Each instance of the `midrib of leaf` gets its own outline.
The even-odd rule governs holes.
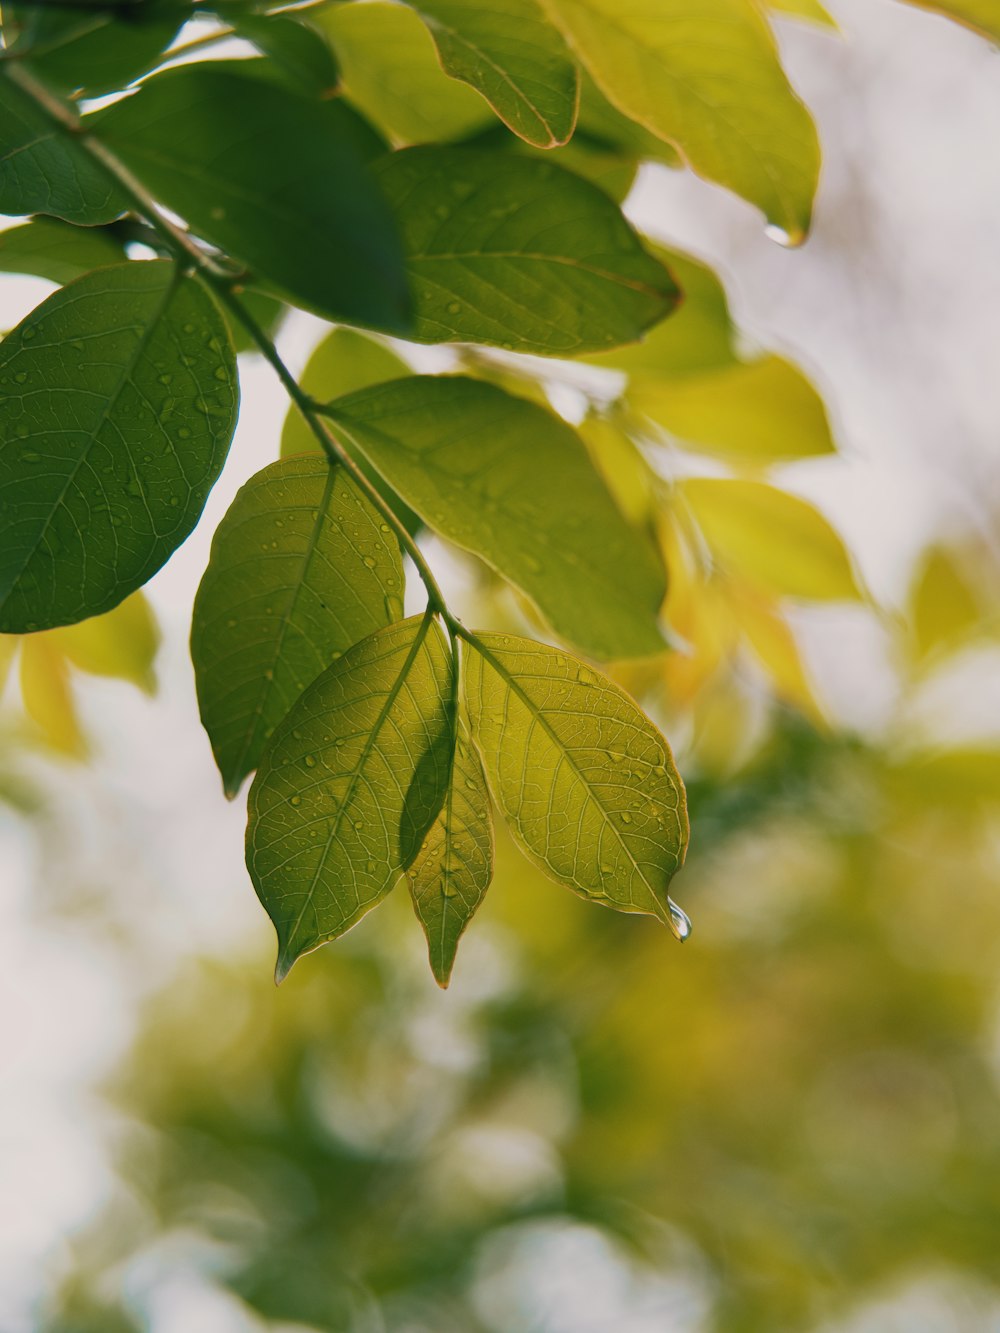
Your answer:
[[[532,113],[548,135],[551,147],[559,146],[567,141],[556,136],[551,125],[537,106],[510,76],[503,67],[499,65],[481,48],[469,38],[438,18],[425,17],[429,27],[448,33],[457,43],[472,52],[487,64],[508,86],[514,95]],[[517,134],[516,129],[498,108],[494,108],[505,124]],[[576,96],[579,101],[579,77],[577,74],[576,85]]]
[[[279,659],[289,625],[297,607],[317,549],[337,475],[337,467],[330,462],[328,466],[324,491],[310,535],[307,548],[303,555],[298,579],[292,591],[292,596],[275,637],[271,661],[276,663]],[[242,771],[262,716],[264,705],[272,682],[262,676],[262,683],[252,715],[253,722],[246,732],[235,768]],[[235,794],[227,782],[226,789],[228,794]]]
[[[761,168],[775,190],[787,218],[795,217],[796,209],[788,207],[789,198],[767,155],[743,132],[738,123],[730,119],[723,109],[707,98],[680,73],[655,57],[635,36],[631,29],[620,20],[616,21],[605,10],[596,10],[585,0],[572,0],[575,4],[597,15],[599,21],[614,29],[643,54],[643,62],[650,60],[662,69],[666,77],[707,110],[742,144]],[[698,174],[702,173],[691,161],[682,143],[673,136],[667,137],[651,118],[625,111],[625,115],[641,124],[658,138],[665,139],[676,149],[688,167]],[[570,45],[576,47],[571,34],[567,32],[565,36]],[[795,97],[794,90],[790,90],[790,96]]]
[[[412,665],[426,637],[433,617],[426,612],[406,658],[363,745],[325,842],[322,853],[300,909],[286,938],[277,967],[278,981],[286,974],[295,959],[290,959],[285,967],[286,956],[298,930],[306,911],[310,907],[332,846],[339,832],[344,817],[366,763],[374,748],[378,737],[403,686]]]
[[[519,684],[517,680],[476,636],[472,636],[467,640],[472,646],[506,682],[510,691],[518,696],[530,713],[534,721],[547,735],[601,814],[604,822],[613,832],[616,840],[633,868],[649,891],[657,915],[669,926],[670,918],[668,909],[660,904],[657,893],[633,855],[626,841],[562,740],[549,724],[543,713]],[[489,779],[489,769],[487,765],[486,772]]]
[[[39,549],[47,534],[54,517],[87,460],[97,440],[98,435],[107,423],[121,393],[138,365],[183,277],[176,267],[154,316],[150,319],[137,344],[133,355],[123,368],[118,381],[103,408],[99,420],[93,429],[62,489],[52,505],[36,540],[16,574],[10,582],[4,596],[4,600],[15,587]],[[112,533],[117,550],[118,542],[117,533],[112,526]],[[135,466],[129,454],[129,461]]]

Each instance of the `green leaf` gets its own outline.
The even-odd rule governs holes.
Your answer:
[[[70,5],[64,8],[4,4],[4,33],[11,25],[24,28],[24,36],[13,48],[19,52],[22,46],[30,50],[30,66],[49,85],[70,94],[82,92],[91,97],[121,89],[155,65],[174,38],[183,18],[182,9],[145,0],[145,4],[111,13]]]
[[[58,128],[0,69],[0,212],[15,215],[42,213],[85,225],[103,224],[121,215],[130,205],[120,188],[74,139]]]
[[[591,355],[586,359],[593,365],[627,372],[631,375],[651,375],[660,378],[683,376],[734,364],[736,359],[733,337],[734,333],[724,289],[715,273],[704,264],[685,254],[659,246],[650,246],[652,253],[664,263],[675,277],[683,293],[683,301],[672,317],[651,329],[638,344]]]
[[[107,232],[90,228],[79,228],[54,219],[38,218],[0,233],[0,271],[37,276],[63,285],[97,268],[122,262],[125,257],[122,247]]]
[[[453,733],[450,656],[438,625],[424,615],[379,631],[355,646],[311,685],[276,729],[250,791],[246,862],[258,896],[276,927],[279,945],[275,979],[281,980],[299,956],[343,934],[384,898],[414,859],[443,802],[450,774]]]
[[[473,734],[483,757],[493,795],[506,817],[514,837],[529,858],[556,881],[584,897],[621,911],[654,914],[683,939],[690,927],[665,890],[683,862],[689,837],[685,793],[667,742],[634,702],[611,681],[558,650],[519,637],[477,633],[478,646],[463,647],[465,695]]]
[[[450,779],[442,807],[408,871],[410,892],[416,913],[426,935],[432,972],[442,989],[448,985],[456,957],[459,940],[484,897],[493,876],[494,838],[489,796],[481,761],[463,725],[458,726]]]
[[[367,169],[351,110],[332,102],[316,103],[255,75],[217,66],[192,64],[165,72],[87,122],[163,203],[186,219],[198,233],[236,257],[294,301],[321,314],[396,329],[405,328],[408,296],[394,225]]]
[[[701,0],[693,7],[688,0],[543,0],[543,5],[608,100],[625,114],[676,147],[695,172],[732,190],[759,207],[790,243],[799,243],[808,231],[821,158],[812,120],[783,73],[771,33],[753,0]]]
[[[761,482],[741,479],[692,478],[679,483],[680,494],[692,512],[715,558],[749,581],[779,595],[818,600],[856,599],[861,596],[844,544],[824,517],[806,501]]]
[[[835,450],[823,402],[803,373],[780,356],[766,355],[752,362],[739,363],[681,379],[633,378],[626,393],[626,403],[682,441],[704,451],[735,460],[765,464],[781,460],[823,455]]]
[[[266,15],[247,14],[239,16],[233,21],[237,34],[247,39],[272,61],[302,91],[320,97],[332,95],[338,84],[339,70],[333,53],[325,36],[309,22],[294,15]]]
[[[317,19],[331,39],[341,66],[343,87],[351,100],[397,145],[462,139],[494,121],[482,98],[469,87],[447,76],[441,67],[433,41],[425,25],[412,10],[399,4],[375,3],[336,5],[319,13]]]
[[[223,317],[200,280],[182,275],[171,261],[128,262],[86,275],[51,295],[0,344],[0,503],[5,536],[0,552],[0,632],[25,632],[73,622],[113,608],[155,573],[194,527],[226,457],[236,420],[238,393],[234,357]]]
[[[479,380],[457,376],[414,376],[339,399],[325,409],[336,431],[358,450],[431,527],[448,539],[480,556],[532,599],[556,633],[598,658],[644,656],[663,649],[656,622],[665,584],[663,569],[644,538],[630,527],[613,502],[575,431],[550,411]]]
[[[995,0],[909,0],[910,3],[946,16],[984,35],[1000,41],[1000,11]]]
[[[515,135],[544,149],[566,143],[572,134],[576,120],[579,95],[579,71],[558,31],[547,21],[536,0],[493,0],[488,6],[470,5],[464,0],[410,0],[429,26],[446,72],[476,88]]]
[[[359,640],[402,616],[403,574],[398,542],[341,467],[331,467],[324,456],[302,456],[272,464],[246,482],[216,531],[209,564],[196,596],[190,644],[201,714],[228,796],[234,796],[246,775],[253,770],[272,731],[306,687]]]
[[[389,155],[378,165],[378,178],[398,219],[415,306],[414,339],[425,342],[469,341],[540,354],[570,355],[633,340],[673,309],[680,295],[667,270],[646,251],[620,211],[599,188],[550,163],[517,154],[486,153],[470,149],[430,147],[409,149]]]

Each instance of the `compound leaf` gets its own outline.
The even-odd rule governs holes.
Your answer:
[[[368,460],[400,496],[440,534],[487,561],[533,600],[557,633],[598,658],[641,656],[663,649],[656,621],[664,590],[664,571],[645,539],[628,524],[612,500],[577,433],[550,411],[484,382],[461,376],[414,376],[353,394],[324,408],[339,435]]]
[[[127,262],[86,275],[51,295],[0,344],[0,505],[4,535],[0,556],[0,632],[24,632],[70,623],[111,609],[153,575],[193,528],[225,459],[236,420],[238,392],[234,357],[226,325],[210,293],[196,278],[184,276],[171,261]]]
[[[443,802],[450,772],[453,740],[452,669],[447,646],[437,624],[425,616],[394,625],[365,638],[311,684],[278,727],[265,751],[248,799],[247,865],[257,893],[276,927],[279,948],[275,979],[281,980],[299,956],[343,934],[384,898],[414,859]]]
[[[460,938],[485,896],[493,875],[494,840],[489,795],[481,761],[463,724],[458,726],[451,776],[441,809],[408,872],[410,892],[416,913],[426,935],[432,972],[440,987],[448,987]]]
[[[248,773],[257,766],[263,747],[279,721],[309,684],[355,643],[402,616],[403,575],[398,541],[341,467],[331,467],[324,456],[308,455],[272,463],[243,486],[215,533],[210,560],[195,601],[191,645],[200,708],[227,794],[233,796]]]
[[[754,0],[701,0],[694,6],[687,0],[542,0],[544,7],[603,93],[618,109],[671,144],[697,173],[734,191],[760,208],[770,222],[796,244],[808,231],[820,160],[817,136],[808,113],[783,74],[772,35]]]
[[[547,148],[566,143],[574,130],[579,98],[579,72],[559,32],[547,21],[536,0],[494,0],[490,5],[470,5],[464,0],[411,0],[431,30],[445,71],[477,89],[514,133],[538,147]]]
[[[478,644],[462,648],[465,696],[473,734],[482,754],[493,794],[522,850],[548,875],[580,895],[621,911],[654,914],[683,939],[690,927],[666,893],[670,879],[683,863],[689,834],[685,793],[666,740],[626,694],[606,678],[563,652],[519,637],[477,633]]]
[[[489,344],[515,351],[567,356],[630,341],[671,312],[680,295],[667,269],[645,250],[619,209],[600,188],[540,158],[459,148],[411,148],[387,156],[378,165],[378,179],[398,220],[416,310],[412,338],[431,343],[455,340]]]

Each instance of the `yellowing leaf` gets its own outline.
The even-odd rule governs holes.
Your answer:
[[[716,579],[698,580],[687,578],[674,578],[677,563],[670,563],[671,583],[666,608],[667,620],[676,643],[673,651],[663,660],[662,673],[667,699],[675,706],[689,706],[730,656],[735,646],[736,628],[728,601]]]
[[[819,167],[819,148],[812,119],[785,79],[769,29],[752,0],[622,0],[543,0],[545,7],[603,93],[619,110],[675,146],[696,173],[731,189],[759,207],[771,223],[794,244],[808,232]]]
[[[660,380],[643,376],[633,377],[625,396],[629,405],[679,439],[701,450],[736,460],[763,463],[821,455],[835,450],[822,400],[802,372],[779,356],[769,355],[748,363],[738,363],[681,379]]]
[[[825,719],[818,705],[794,636],[787,622],[768,599],[761,596],[755,589],[736,582],[730,585],[729,592],[735,617],[753,653],[767,673],[776,696],[783,701],[797,708],[817,724],[825,725]]]
[[[480,96],[466,85],[447,76],[442,69],[430,33],[411,8],[379,1],[374,3],[333,5],[317,13],[316,20],[330,37],[341,66],[343,85],[351,101],[398,145],[465,138],[490,122],[492,116]]]
[[[142,591],[133,594],[110,612],[49,632],[47,638],[74,666],[91,674],[116,678],[131,682],[150,695],[156,690],[154,662],[160,639],[158,624]]]
[[[494,839],[489,797],[481,761],[463,725],[458,728],[450,780],[440,813],[427,834],[407,874],[414,908],[426,935],[432,971],[439,985],[447,987],[455,960],[459,940],[486,893],[493,875]]]
[[[655,508],[654,486],[655,478],[639,448],[617,423],[605,417],[590,416],[578,428],[578,432],[603,479],[622,513],[637,529],[652,532]]]
[[[837,25],[835,20],[818,0],[766,0],[768,8],[779,14],[806,20],[823,27],[836,29]]]
[[[806,501],[758,481],[698,478],[682,481],[678,488],[718,562],[737,576],[779,595],[818,600],[854,599],[861,596],[844,544],[824,517]]]
[[[26,711],[39,726],[50,745],[72,757],[81,757],[87,752],[87,743],[80,726],[70,688],[65,660],[47,634],[25,636],[22,642],[20,665],[22,695]]]
[[[21,640],[20,636],[12,635],[0,635],[0,696],[4,691],[9,672]]]
[[[579,94],[578,70],[558,32],[547,22],[537,0],[493,0],[487,5],[469,4],[467,0],[410,0],[429,25],[446,72],[478,89],[513,133],[538,147],[549,148],[565,143],[573,133]]]
[[[683,939],[690,926],[665,892],[671,878],[683,862],[689,837],[685,794],[667,742],[622,689],[566,653],[519,637],[480,633],[477,645],[463,645],[465,694],[473,734],[483,757],[493,794],[523,852],[546,873],[581,896],[621,911],[654,914]]]
[[[950,554],[940,548],[934,548],[928,553],[910,598],[909,619],[916,658],[921,662],[938,650],[953,647],[962,636],[975,629],[982,616],[975,595]]]
[[[296,701],[267,746],[248,798],[247,865],[258,895],[276,927],[279,945],[275,979],[281,980],[299,956],[343,934],[383,899],[413,860],[441,808],[450,774],[453,737],[451,660],[441,630],[426,615],[385,628],[361,641],[323,674]]]
[[[954,19],[980,33],[1000,41],[1000,7],[995,0],[909,0],[910,3]]]

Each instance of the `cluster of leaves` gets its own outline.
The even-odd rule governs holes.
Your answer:
[[[690,257],[662,251],[636,233],[619,206],[641,161],[684,164],[760,208],[776,236],[795,244],[807,234],[820,159],[814,125],[784,75],[764,8],[751,0],[593,0],[414,0],[414,4],[198,5],[224,24],[186,42],[178,36],[194,10],[168,0],[123,7],[4,5],[0,75],[0,211],[31,219],[1,235],[0,268],[61,283],[0,345],[0,632],[25,637],[26,664],[81,622],[118,615],[193,529],[225,461],[238,413],[237,352],[256,350],[269,360],[293,400],[280,458],[248,481],[219,527],[195,608],[191,643],[201,712],[229,795],[252,773],[247,866],[279,934],[279,978],[302,953],[344,933],[406,874],[440,982],[493,874],[492,796],[524,852],[556,880],[596,902],[661,918],[683,939],[689,925],[666,893],[688,842],[684,792],[666,740],[625,692],[591,664],[627,660],[640,686],[653,671],[681,698],[684,679],[746,640],[789,697],[809,694],[779,599],[859,595],[842,543],[816,511],[759,475],[774,463],[833,449],[822,405],[800,372],[776,355],[741,356],[717,278]],[[425,526],[491,568],[521,594],[532,618],[570,651],[512,633],[470,632],[449,610],[414,536]],[[617,394],[594,391],[578,431],[544,402],[551,373],[523,355],[578,359],[616,373]],[[272,340],[288,304],[335,323],[298,385]],[[726,460],[732,474],[666,484],[648,460],[666,442]],[[461,374],[412,374],[404,343],[454,344]],[[426,614],[402,618],[405,553],[427,588]],[[705,607],[721,596],[734,630],[713,644]],[[241,58],[189,58],[223,35],[242,39]],[[665,655],[663,611],[685,651]],[[825,21],[816,3],[771,6]]]

